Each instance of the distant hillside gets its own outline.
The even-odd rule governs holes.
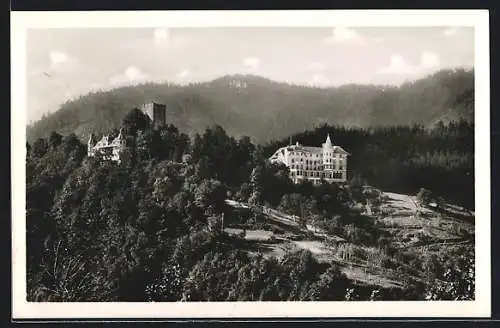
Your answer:
[[[474,71],[458,70],[442,70],[425,78],[398,86],[348,85],[332,88],[309,87],[276,82],[260,77],[248,75],[225,76],[213,81],[182,86],[165,83],[151,83],[91,93],[61,105],[60,109],[27,127],[28,141],[48,136],[53,130],[63,134],[73,132],[85,138],[91,131],[100,132],[119,126],[121,120],[128,111],[144,102],[157,101],[167,104],[168,112],[167,119],[182,131],[191,134],[204,130],[207,126],[218,124],[233,136],[249,135],[256,142],[266,142],[308,129],[324,123],[338,125],[364,127],[371,126],[404,125],[416,123],[431,125],[441,120],[445,122],[461,119],[472,121],[474,116]]]

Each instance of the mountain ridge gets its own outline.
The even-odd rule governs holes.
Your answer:
[[[27,141],[47,136],[53,131],[65,134],[74,132],[78,136],[84,138],[92,132],[101,132],[118,127],[127,112],[145,102],[154,101],[165,103],[168,109],[167,120],[189,135],[202,131],[208,126],[218,124],[235,137],[247,135],[260,144],[311,128],[320,124],[332,124],[357,127],[422,124],[428,127],[440,121],[473,120],[474,108],[474,70],[454,69],[439,71],[426,77],[397,86],[361,84],[352,84],[335,87],[322,87],[292,84],[273,80],[261,76],[239,74],[225,75],[209,81],[180,85],[167,82],[159,83],[150,82],[133,86],[126,86],[105,91],[95,91],[63,103],[59,109],[27,127]]]

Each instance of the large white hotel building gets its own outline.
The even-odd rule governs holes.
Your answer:
[[[325,144],[324,142],[321,147],[314,147],[304,146],[299,144],[286,146],[279,149],[268,159],[275,163],[282,163],[290,169],[290,178],[295,183],[300,183],[301,181],[308,180],[315,184],[320,184],[322,180],[329,183],[336,182],[345,182],[347,179],[347,156],[350,154],[339,146],[332,145],[330,137],[328,134]]]

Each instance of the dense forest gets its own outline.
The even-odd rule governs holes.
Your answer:
[[[446,123],[462,119],[472,123],[474,116],[474,72],[461,69],[440,71],[427,77],[397,86],[355,85],[345,85],[338,87],[321,88],[275,82],[261,77],[245,75],[224,76],[213,81],[182,86],[165,83],[151,83],[91,93],[69,101],[27,128],[28,141],[33,142],[39,138],[47,138],[53,130],[61,134],[75,133],[79,138],[87,138],[91,132],[103,133],[113,128],[118,128],[127,111],[143,103],[154,101],[166,104],[168,109],[167,120],[182,132],[192,137],[197,133],[202,133],[206,126],[218,124],[233,137],[249,136],[254,143],[264,143],[325,124],[364,128],[368,127],[421,124],[428,128],[441,120]]]
[[[233,138],[220,125],[209,128],[191,138],[172,125],[152,130],[141,111],[133,109],[120,122],[127,144],[121,164],[87,157],[85,146],[74,133],[62,135],[54,131],[48,136],[27,144],[26,181],[27,215],[27,293],[29,301],[216,301],[271,300],[327,300],[474,299],[474,269],[473,250],[462,249],[422,258],[390,247],[382,230],[352,207],[365,196],[362,191],[364,180],[401,188],[426,187],[444,197],[467,198],[474,190],[468,178],[473,172],[472,126],[465,122],[441,125],[434,130],[415,127],[368,129],[346,129],[326,126],[293,137],[306,144],[320,144],[328,132],[353,155],[350,160],[355,174],[346,185],[291,184],[286,167],[269,163],[266,159],[269,151],[285,142],[262,146],[254,144],[249,137]],[[244,239],[226,234],[220,227],[234,215],[225,199],[232,199],[258,206],[268,205],[318,221],[350,242],[362,245],[378,245],[384,264],[398,269],[404,277],[412,271],[426,272],[426,281],[407,278],[402,288],[385,288],[359,284],[347,278],[335,264],[319,262],[307,251],[286,253],[282,258],[271,258],[240,251]],[[235,218],[251,225],[262,224],[256,212],[246,218]],[[460,185],[461,193],[453,193]]]

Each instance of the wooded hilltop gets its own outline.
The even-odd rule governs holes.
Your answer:
[[[92,93],[62,104],[60,109],[27,127],[26,162],[27,293],[29,301],[189,301],[322,300],[465,300],[474,298],[474,222],[453,218],[453,223],[443,227],[457,237],[451,246],[441,246],[441,240],[424,228],[412,236],[402,231],[408,240],[427,241],[429,248],[396,246],[402,237],[384,218],[369,217],[359,210],[360,206],[377,200],[366,194],[364,186],[399,192],[474,209],[474,72],[460,69],[441,71],[425,78],[398,86],[348,85],[335,88],[317,88],[279,83],[255,76],[228,76],[209,82],[183,86],[153,83]],[[319,261],[310,251],[288,252],[279,258],[242,250],[249,241],[243,236],[230,235],[220,228],[224,223],[256,230],[272,229],[255,209],[263,206],[302,216],[320,226],[329,234],[344,239],[346,244],[332,247],[342,260],[346,254],[399,279],[398,287],[386,287],[359,282],[347,277],[338,263]],[[315,186],[309,183],[292,184],[285,166],[268,163],[267,159],[277,148],[296,141],[305,145],[320,146],[329,132],[333,142],[349,152],[347,183]],[[86,140],[91,133],[97,138],[104,134],[116,136],[121,127],[126,143],[123,162],[114,163],[87,156]],[[138,106],[150,100],[168,104],[167,126],[152,130]],[[248,215],[235,214],[227,203],[228,199],[252,206]]]
[[[429,187],[441,197],[458,197],[467,202],[473,194],[473,151],[469,142],[472,136],[472,126],[465,122],[443,125],[431,131],[418,127],[396,127],[377,130],[349,130],[327,126],[294,137],[304,142],[321,140],[327,131],[358,153],[352,164],[359,172],[345,185],[329,185],[293,184],[288,177],[288,168],[267,162],[266,148],[252,143],[249,137],[233,138],[221,126],[213,126],[191,140],[172,125],[156,130],[147,127],[141,110],[134,109],[125,116],[122,125],[127,144],[125,160],[119,164],[86,156],[86,148],[74,134],[63,136],[53,131],[48,139],[38,139],[32,144],[27,143],[26,182],[27,212],[27,292],[29,301],[180,301],[293,300],[331,300],[474,299],[474,262],[473,235],[459,231],[466,244],[419,256],[414,252],[393,247],[390,241],[397,238],[355,209],[355,204],[365,203],[363,173],[369,181],[383,183],[384,177],[397,188]],[[320,262],[308,251],[286,253],[282,259],[250,254],[239,249],[245,242],[244,238],[228,235],[218,228],[224,214],[226,225],[231,215],[225,199],[232,199],[257,206],[265,205],[290,213],[297,213],[321,223],[328,232],[340,236],[350,243],[351,251],[370,256],[364,249],[369,247],[375,251],[381,266],[397,273],[405,283],[402,287],[390,288],[360,284],[346,277],[336,264]],[[251,217],[235,215],[236,222],[258,230],[260,216],[256,211]]]
[[[440,71],[430,76],[397,86],[363,85],[347,85],[325,88],[313,87],[276,82],[258,76],[246,75],[225,76],[212,81],[181,86],[168,83],[151,83],[90,93],[62,104],[60,108],[27,127],[27,137],[29,142],[49,136],[52,131],[62,134],[74,133],[80,138],[87,138],[91,132],[104,133],[110,129],[119,127],[122,119],[130,109],[147,102],[154,101],[166,104],[168,109],[167,121],[192,138],[196,132],[202,133],[207,126],[220,125],[230,135],[236,137],[249,136],[254,143],[265,143],[326,124],[339,126],[366,128],[370,127],[420,124],[428,128],[441,121],[445,123],[462,119],[472,123],[474,118],[474,70],[455,69]]]

